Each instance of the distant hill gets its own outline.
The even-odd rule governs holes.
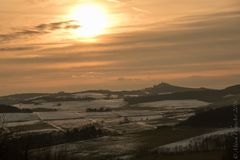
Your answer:
[[[197,90],[193,90],[182,92],[178,92],[169,94],[155,95],[151,95],[135,97],[128,97],[124,99],[128,102],[130,103],[128,104],[134,104],[139,103],[150,102],[166,100],[179,100],[190,99],[194,99],[209,102],[213,102],[221,100],[224,96],[225,94],[222,92],[218,90],[214,90],[208,89],[200,90],[195,89]]]
[[[119,91],[101,90],[93,90],[83,91],[82,93],[90,92],[106,94],[115,94],[121,96],[140,95],[138,96],[151,95],[155,95],[166,94],[178,92],[181,92],[193,90],[196,88],[190,88],[177,86],[162,82],[162,83],[153,86],[148,88],[136,90],[126,91]]]
[[[34,103],[38,104],[42,102],[50,102],[67,101],[84,100],[94,100],[94,98],[79,98],[75,97],[72,93],[59,92],[57,93],[36,93],[18,94],[12,95],[0,97],[0,103],[3,104],[11,105],[19,103],[23,103],[27,104],[30,103]]]
[[[74,96],[76,95],[72,93],[58,92],[59,93],[54,93],[31,98],[23,100],[23,101],[20,102],[22,103],[26,103],[24,104],[32,103],[39,104],[43,102],[53,102],[70,101],[84,101],[95,100],[95,98],[89,97],[80,97]]]
[[[230,94],[240,94],[240,85],[233,85],[235,86],[231,86],[224,89],[223,92]]]
[[[100,90],[91,90],[79,92],[71,93],[62,92],[56,93],[34,93],[18,94],[0,97],[0,104],[6,104],[10,105],[20,103],[35,103],[47,101],[47,102],[70,101],[78,101],[91,100],[95,100],[95,98],[91,96],[92,97],[86,97],[88,96],[82,97],[76,95],[84,93],[97,93],[107,95],[107,97],[111,98],[111,95],[116,95],[117,97],[121,97],[131,104],[133,104],[145,102],[149,102],[165,100],[176,100],[193,99],[200,100],[208,102],[215,102],[221,100],[227,96],[231,96],[240,95],[240,85],[231,86],[226,88],[222,90],[211,89],[205,88],[192,88],[177,86],[166,83],[161,83],[151,87],[143,89],[126,91],[122,91]]]
[[[106,90],[88,90],[80,92],[75,92],[75,94],[78,93],[95,93],[108,94],[114,93],[114,91]]]
[[[40,96],[47,95],[47,93],[24,93],[22,94],[17,94],[6,96],[0,97],[0,104],[9,104],[9,105],[18,103],[23,101],[24,100]]]
[[[220,101],[225,98],[227,97],[240,95],[240,85],[236,85],[234,86],[228,87],[224,89],[220,90],[204,88],[187,88],[183,88],[183,91],[180,91],[168,94],[153,94],[135,97],[128,97],[124,99],[128,102],[130,103],[128,104],[133,104],[147,102],[151,102],[165,100],[176,100],[189,99],[193,99],[200,100],[208,102],[215,102]]]
[[[152,95],[163,94],[171,93],[180,92],[189,91],[194,89],[195,88],[190,88],[182,87],[171,85],[167,83],[161,83],[157,85],[155,85],[152,87],[144,89],[144,91],[145,91]]]

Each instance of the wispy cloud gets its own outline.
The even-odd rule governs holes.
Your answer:
[[[7,52],[18,51],[31,50],[38,48],[36,47],[31,46],[33,47],[29,46],[26,46],[28,47],[10,47],[0,48],[0,51],[5,51],[3,52],[9,51]]]
[[[132,7],[133,10],[141,13],[147,14],[152,13],[150,11],[141,9],[136,7]]]
[[[119,0],[106,0],[109,2],[117,3],[121,3],[121,1]]]
[[[27,28],[19,31],[6,34],[0,34],[0,42],[4,42],[14,40],[21,38],[27,38],[35,36],[37,36],[50,33],[57,30],[66,30],[80,28],[80,25],[77,24],[72,21],[65,21],[61,22],[47,23],[40,24],[36,26]]]
[[[46,86],[55,86],[51,89],[58,89],[62,86],[74,85],[66,89],[75,89],[82,85],[86,88],[103,86],[103,88],[138,88],[162,81],[168,81],[181,84],[194,86],[207,84],[212,85],[217,81],[219,82],[218,86],[239,82],[240,50],[239,42],[240,38],[240,18],[240,12],[234,11],[209,14],[185,16],[171,20],[165,23],[159,22],[148,25],[144,25],[144,30],[138,30],[138,26],[134,26],[131,31],[123,32],[114,34],[104,35],[102,41],[94,43],[69,42],[65,42],[69,44],[60,48],[58,45],[50,45],[42,49],[32,51],[28,53],[22,50],[32,49],[31,47],[18,45],[1,48],[0,51],[15,51],[19,50],[19,53],[8,53],[9,57],[0,57],[0,82],[12,90],[6,89],[5,92],[15,91],[22,86],[22,91],[26,88],[38,90],[45,86],[46,90],[50,90]],[[21,38],[26,36],[33,37],[38,35],[50,33],[61,29],[66,30],[70,28],[77,28],[81,26],[74,26],[74,22],[65,22],[40,24],[26,30],[22,30],[11,34],[5,37]],[[33,77],[30,81],[21,77]],[[87,73],[92,72],[97,78]],[[18,57],[26,53],[26,57]],[[16,84],[16,79],[21,86]],[[200,80],[206,82],[201,84]],[[32,55],[42,55],[40,56],[30,56]],[[95,73],[101,73],[99,76]],[[43,83],[44,82],[49,82],[49,84]]]

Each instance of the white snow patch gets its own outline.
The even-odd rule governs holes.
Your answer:
[[[64,112],[39,112],[37,113],[40,119],[43,120],[57,120],[72,119],[83,118],[83,116],[75,112],[68,112],[62,111]]]
[[[12,122],[21,122],[28,121],[39,120],[38,116],[32,113],[3,113],[5,114],[0,114],[0,121],[2,121],[2,120],[7,123]]]
[[[19,122],[11,122],[6,124],[6,127],[14,127],[19,126],[32,125],[37,124],[41,121],[39,120],[31,120],[33,121]]]
[[[202,101],[196,100],[166,100],[162,101],[150,102],[144,103],[140,103],[134,106],[141,107],[149,107],[158,108],[162,108],[162,107],[171,109],[188,108],[196,108],[205,106],[210,104],[210,103]]]
[[[219,136],[223,135],[230,134],[237,131],[239,132],[240,131],[239,127],[238,129],[232,128],[227,128],[229,129],[225,129],[218,131],[194,137],[180,141],[172,143],[158,147],[157,150],[159,152],[176,152],[178,148],[181,148],[181,151],[187,151],[191,145],[195,144],[199,144],[205,139],[209,137],[215,136]]]
[[[103,99],[108,97],[107,94],[98,93],[90,92],[87,92],[83,93],[76,93],[72,95],[76,98],[92,98],[99,99]]]
[[[83,112],[84,111],[88,108],[117,108],[125,106],[128,103],[121,99],[115,99],[107,100],[99,99],[101,100],[83,101],[68,101],[52,102],[42,103],[37,105],[33,104],[21,104],[15,105],[19,108],[29,109],[40,108],[44,108],[55,109],[65,111],[79,111]]]

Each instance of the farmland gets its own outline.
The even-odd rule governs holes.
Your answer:
[[[110,160],[121,159],[131,160],[140,159],[157,159],[157,157],[165,158],[170,160],[179,157],[189,159],[198,155],[204,155],[211,159],[216,159],[220,156],[226,156],[226,151],[232,135],[235,131],[227,122],[232,114],[231,103],[239,96],[224,96],[221,101],[212,102],[195,99],[191,99],[155,100],[132,104],[128,102],[129,98],[135,98],[144,95],[135,96],[136,92],[133,94],[122,95],[124,92],[105,93],[106,91],[100,91],[104,93],[87,92],[50,94],[27,98],[12,105],[1,109],[9,113],[0,113],[0,120],[3,131],[12,135],[11,143],[22,148],[28,148],[28,156],[32,159],[43,156],[51,157],[50,152],[56,154],[65,153],[62,157],[74,159]],[[204,122],[203,117],[208,118],[211,126],[205,125],[209,123]],[[219,115],[227,115],[220,121],[218,120]],[[11,100],[8,96],[7,103]],[[221,122],[221,124],[215,123],[217,121]],[[222,147],[215,145],[219,143]],[[224,141],[219,141],[219,139],[224,139]],[[212,115],[218,115],[216,118]]]

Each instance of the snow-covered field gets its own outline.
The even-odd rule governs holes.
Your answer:
[[[120,111],[115,112],[121,116],[125,117],[140,116],[156,115],[162,115],[163,112],[159,111],[147,110],[124,110]]]
[[[40,123],[40,120],[31,120],[31,121],[17,122],[12,122],[6,123],[6,127],[12,127],[21,126],[28,125],[32,125]]]
[[[48,122],[48,124],[52,125],[57,126],[64,129],[76,128],[80,128],[88,124],[94,123],[92,122],[94,121],[83,119],[75,119],[71,120],[56,120]]]
[[[131,121],[137,121],[135,122],[139,121],[143,121],[156,120],[163,118],[163,116],[161,115],[149,115],[147,116],[140,116],[128,117],[128,120]]]
[[[0,122],[7,122],[5,123],[14,122],[24,122],[28,121],[39,120],[39,117],[36,115],[32,113],[3,113],[5,114],[0,113]]]
[[[106,94],[98,93],[90,92],[86,92],[84,93],[75,93],[72,95],[76,98],[90,98],[101,99],[108,98],[108,95]]]
[[[159,108],[177,109],[186,108],[196,108],[208,105],[209,103],[203,101],[195,100],[163,100],[165,101],[160,101],[144,103],[140,103],[134,106],[140,107],[144,107]]]
[[[132,107],[140,109],[143,108],[144,110],[148,109],[150,110],[150,111],[150,112],[156,111],[156,110],[160,112],[159,114],[163,115],[163,117],[165,117],[178,120],[178,121],[182,121],[185,120],[191,116],[194,115],[195,110],[202,107],[209,105],[209,103],[203,101],[195,100],[166,100],[164,101],[160,101],[144,103],[140,103],[135,105],[130,106]],[[142,112],[144,113],[146,111]],[[151,110],[149,109],[152,109],[152,111]]]
[[[70,119],[74,119],[83,118],[83,116],[82,115],[75,112],[71,112],[59,111],[61,112],[57,111],[59,112],[40,112],[36,113],[42,121],[43,120],[59,120]]]
[[[226,128],[228,129],[224,129],[217,131],[206,134],[205,134],[198,136],[183,140],[176,142],[161,146],[156,149],[159,153],[163,153],[180,152],[189,151],[190,148],[191,150],[193,146],[196,146],[202,144],[203,141],[207,138],[221,136],[225,135],[232,134],[235,132],[240,132],[240,128]],[[222,140],[224,139],[222,138],[221,138]]]
[[[112,100],[98,99],[100,100],[82,101],[67,101],[53,102],[49,102],[37,104],[20,104],[14,105],[19,108],[29,109],[40,108],[55,109],[65,111],[79,111],[83,112],[84,111],[88,108],[119,108],[125,106],[127,103],[122,99],[110,99]]]
[[[123,125],[123,123],[129,123],[140,129],[153,128],[160,125],[169,124],[168,119],[173,124],[186,119],[194,114],[194,110],[199,107],[205,106],[209,104],[205,102],[196,100],[180,100],[160,101],[148,103],[142,103],[132,106],[128,106],[126,102],[122,99],[105,99],[107,95],[105,95],[98,93],[77,93],[73,96],[84,97],[91,97],[91,96],[97,100],[83,101],[69,101],[51,102],[47,102],[27,104],[16,104],[15,106],[19,108],[30,109],[42,108],[47,109],[55,109],[56,111],[47,112],[21,113],[12,113],[4,114],[4,116],[0,117],[2,119],[10,126],[18,126],[27,125],[35,122],[40,121],[45,122],[56,128],[63,129],[81,127],[86,124],[95,122],[103,124],[107,127],[112,128],[119,126],[116,128],[122,127],[117,125]],[[104,108],[108,108],[112,110],[108,112],[87,112],[88,108],[95,109]],[[123,128],[123,130],[128,130],[128,127]],[[141,122],[141,125],[137,124]]]

